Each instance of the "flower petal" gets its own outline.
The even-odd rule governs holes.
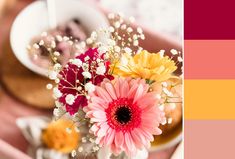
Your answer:
[[[97,95],[107,102],[108,103],[112,101],[111,97],[110,96],[107,92],[107,91],[103,89],[103,88],[98,86],[97,88],[96,86],[96,91]]]
[[[103,111],[93,111],[93,116],[97,118],[106,120],[106,113]]]
[[[116,94],[114,90],[114,88],[112,84],[110,83],[106,83],[105,86],[106,89],[109,94],[112,98],[113,99],[117,99]]]
[[[129,92],[129,86],[126,80],[123,80],[120,86],[120,97],[123,97],[121,98],[127,97],[127,93]]]
[[[124,137],[122,132],[120,131],[116,133],[115,140],[115,145],[118,147],[122,147],[124,142]]]
[[[101,125],[99,131],[97,132],[97,136],[100,137],[104,137],[106,135],[109,128],[106,123],[105,123]]]
[[[136,147],[139,149],[142,149],[143,148],[143,144],[140,137],[133,131],[130,133],[132,137]]]
[[[143,86],[141,85],[140,84],[136,92],[134,98],[134,102],[133,100],[134,104],[142,95],[143,90]]]
[[[114,84],[114,86],[117,98],[120,97],[120,85],[119,87],[120,84],[118,79],[117,79]]]
[[[107,108],[107,102],[102,98],[97,96],[93,96],[92,95],[90,104],[93,103],[100,104],[98,105],[104,108]]]
[[[110,127],[108,134],[106,135],[106,139],[105,140],[107,141],[105,141],[107,145],[111,145],[113,142],[115,134],[115,130],[114,130],[111,128]]]

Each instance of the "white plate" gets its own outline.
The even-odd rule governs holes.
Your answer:
[[[18,15],[14,21],[11,29],[10,36],[10,41],[13,52],[21,63],[34,72],[46,76],[48,70],[40,67],[34,64],[29,58],[28,53],[26,48],[32,38],[33,37],[39,35],[44,31],[45,31],[49,28],[46,1],[39,0],[32,3],[22,10]],[[103,27],[108,27],[108,22],[105,16],[97,9],[88,4],[85,3],[78,0],[56,0],[56,4],[55,8],[56,10],[57,24],[62,24],[69,20],[73,18],[78,18],[89,33]]]

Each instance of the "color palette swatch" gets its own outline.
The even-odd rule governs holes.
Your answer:
[[[184,114],[185,120],[184,124],[185,159],[234,159],[235,157],[234,149],[235,143],[235,87],[235,19],[234,21],[235,13],[235,1],[231,0],[216,1],[208,0],[185,0],[184,3],[184,34],[185,32],[184,39],[184,57],[185,61],[184,65],[185,71],[185,80],[184,84],[185,90],[185,101]]]

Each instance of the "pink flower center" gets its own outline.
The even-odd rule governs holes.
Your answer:
[[[108,107],[105,111],[109,126],[117,131],[121,131],[123,132],[130,131],[139,126],[141,122],[141,110],[137,104],[135,103],[133,103],[133,99],[123,98],[119,98],[115,100],[111,102],[110,102]]]

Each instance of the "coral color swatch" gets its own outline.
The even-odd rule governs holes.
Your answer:
[[[185,55],[185,78],[188,79],[235,79],[235,40],[186,40],[184,41],[185,47],[184,46]]]

